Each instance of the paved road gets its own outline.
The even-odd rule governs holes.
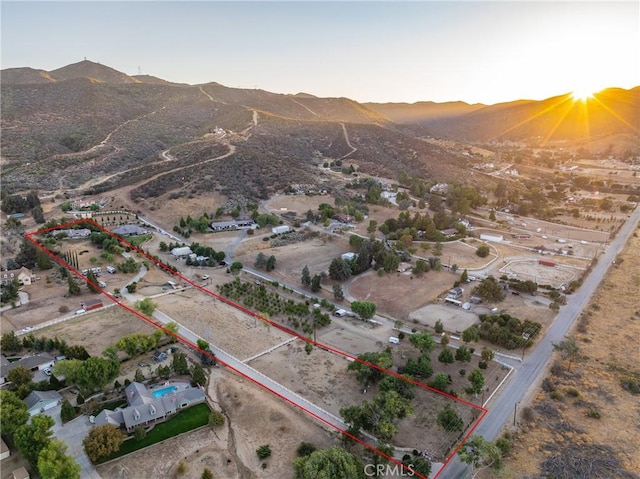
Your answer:
[[[502,391],[488,407],[489,411],[475,432],[489,440],[496,440],[504,425],[513,421],[514,411],[520,402],[532,388],[537,387],[537,381],[541,378],[553,352],[553,344],[562,341],[573,324],[588,303],[591,297],[615,259],[637,227],[640,219],[640,208],[637,207],[611,244],[600,257],[597,264],[576,293],[567,297],[567,305],[563,306],[547,333],[525,359],[522,364],[512,375],[511,381],[505,385]],[[467,466],[459,461],[456,457],[438,477],[442,479],[461,479],[467,477],[470,471]]]

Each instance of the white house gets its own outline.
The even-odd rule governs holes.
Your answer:
[[[57,391],[33,391],[22,401],[28,406],[28,413],[32,416],[41,413],[54,407],[61,403],[63,398]]]

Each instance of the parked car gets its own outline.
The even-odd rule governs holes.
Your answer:
[[[45,375],[50,376],[52,375],[52,372],[50,368],[45,368],[43,371]]]

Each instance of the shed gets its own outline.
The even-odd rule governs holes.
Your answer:
[[[28,413],[32,416],[52,408],[61,403],[63,398],[57,391],[33,391],[22,401],[27,405]]]
[[[171,250],[171,253],[175,258],[186,257],[193,253],[189,247],[176,247]]]
[[[290,231],[290,227],[286,225],[281,225],[272,228],[272,234],[280,234],[285,233]]]
[[[103,306],[103,302],[102,299],[90,299],[80,304],[85,311],[88,311],[101,308]]]
[[[481,234],[479,239],[491,242],[502,242],[505,238],[501,235],[500,235]]]
[[[352,252],[349,252],[341,254],[341,259],[347,261],[351,261],[355,259],[357,255],[356,253]]]

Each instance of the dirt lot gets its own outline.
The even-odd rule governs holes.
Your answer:
[[[408,320],[410,313],[432,301],[437,300],[438,296],[452,288],[455,281],[459,279],[459,274],[453,274],[447,271],[431,271],[419,277],[408,274],[397,273],[378,276],[376,272],[370,271],[356,277],[349,285],[349,294],[359,300],[367,300],[375,302],[379,312],[401,320]]]
[[[183,292],[168,295],[154,299],[158,309],[180,323],[186,325],[193,331],[235,357],[242,360],[257,354],[290,338],[289,335],[220,301],[215,299],[196,290],[188,290]]]
[[[566,358],[554,366],[545,382],[547,390],[540,390],[530,410],[531,422],[522,417],[515,445],[506,462],[508,472],[504,477],[515,478],[540,477],[540,463],[560,453],[568,445],[580,445],[590,459],[595,456],[588,448],[597,445],[606,445],[613,448],[606,458],[618,460],[622,468],[636,475],[640,469],[640,444],[638,440],[638,397],[621,388],[621,379],[634,371],[639,375],[640,351],[637,347],[637,339],[640,335],[640,314],[637,301],[628,300],[637,297],[640,280],[640,239],[636,234],[619,258],[616,267],[609,273],[592,299],[589,307],[578,322],[574,334],[581,349],[579,358],[571,363]],[[610,472],[608,477],[622,477]],[[601,414],[601,419],[592,416]]]
[[[227,479],[281,478],[292,477],[292,462],[296,455],[295,451],[300,442],[309,442],[320,448],[331,447],[337,440],[337,435],[324,429],[301,412],[297,412],[277,398],[254,384],[224,370],[213,369],[208,389],[209,402],[217,409],[221,409],[226,417],[225,425],[213,431],[206,427],[169,440],[98,467],[98,471],[103,478],[175,477],[178,464],[182,460],[187,466],[186,474],[179,476],[188,479],[199,479],[205,467],[209,468],[215,476]],[[272,456],[261,462],[254,451],[263,444],[269,444],[273,452]],[[266,468],[261,467],[264,461]]]

